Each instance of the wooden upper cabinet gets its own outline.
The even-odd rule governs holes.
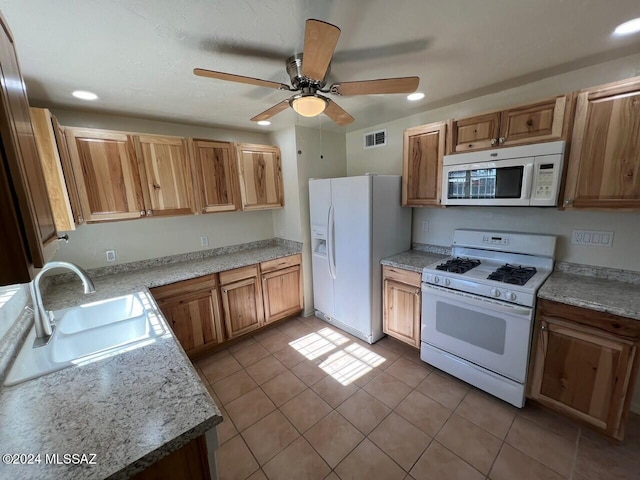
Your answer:
[[[446,132],[447,125],[444,121],[405,130],[404,136],[402,191],[402,205],[409,206],[439,205],[441,198],[441,185],[442,163],[445,152]]]
[[[191,214],[195,213],[195,202],[193,192],[193,184],[190,159],[188,153],[185,138],[150,135],[139,135],[134,137],[136,151],[142,183],[142,190],[146,207],[146,215],[170,215]]]
[[[456,153],[487,149],[502,146],[513,146],[566,139],[568,134],[569,118],[572,105],[572,95],[562,95],[553,98],[512,108],[504,111],[491,113],[453,121],[451,132],[452,153]]]
[[[239,206],[237,189],[239,189],[235,161],[235,150],[231,143],[195,139],[190,142],[193,164],[194,183],[199,211],[203,213],[230,211],[237,210]]]
[[[451,138],[452,152],[456,153],[489,148],[497,146],[500,133],[500,112],[496,112],[488,114],[457,120],[452,123]]]
[[[278,147],[252,144],[237,144],[237,156],[242,206],[242,210],[251,210],[277,208],[284,206],[284,200],[281,165],[280,151]]]
[[[139,172],[132,141],[126,133],[100,130],[66,127],[65,132],[72,167],[75,178],[84,221],[89,222],[137,218],[144,215],[144,205]]]
[[[569,207],[595,209],[640,209],[640,76],[631,79],[585,90],[578,92],[571,148],[567,173],[564,206]]]

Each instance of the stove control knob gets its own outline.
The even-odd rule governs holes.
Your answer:
[[[495,288],[492,288],[490,292],[492,296],[497,297],[495,298],[500,297],[501,293],[499,289]]]
[[[509,291],[505,293],[505,298],[510,301],[512,301],[516,300],[517,297],[516,294],[510,291]]]
[[[445,279],[444,284],[445,282],[445,286],[449,286],[451,282],[450,279],[446,278],[448,279]]]
[[[434,280],[433,278],[434,283],[438,284],[440,282],[440,278],[438,276],[434,276]]]

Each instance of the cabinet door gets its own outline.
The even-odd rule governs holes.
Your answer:
[[[405,130],[404,137],[402,192],[402,201],[404,206],[438,205],[441,201],[441,177],[443,157],[445,153],[446,131],[446,123],[440,122]]]
[[[238,144],[237,149],[237,155],[242,205],[243,210],[251,210],[275,208],[284,206],[280,151],[278,147],[246,144]]]
[[[235,162],[235,152],[232,144],[227,142],[218,142],[203,140],[193,140],[191,147],[193,159],[193,166],[196,189],[196,198],[199,204],[199,210],[203,213],[230,211],[238,209],[237,194],[238,183]]]
[[[176,137],[168,137],[147,135],[134,137],[137,155],[140,168],[147,215],[170,215],[191,214],[195,213],[195,203],[193,193],[193,183],[191,171],[191,165],[185,139]]]
[[[237,337],[253,330],[264,324],[264,315],[261,291],[257,276],[256,276],[221,286],[221,292],[225,325],[228,338],[231,339]]]
[[[420,274],[412,272],[403,271],[385,266],[383,270],[383,332],[419,349],[420,343],[420,327],[421,303]]]
[[[6,177],[7,189],[3,193],[1,217],[10,223],[3,223],[3,236],[11,235],[0,243],[3,254],[9,255],[9,250],[18,255],[8,256],[2,260],[3,268],[8,267],[0,277],[11,283],[29,281],[32,267],[41,268],[51,257],[57,248],[57,234],[51,209],[45,181],[39,159],[32,126],[26,92],[10,30],[6,26],[4,19],[0,17],[0,130],[3,157],[0,167],[7,172],[1,176]]]
[[[489,148],[497,146],[500,132],[500,112],[496,112],[483,115],[454,121],[452,128],[452,152],[464,152]]]
[[[636,348],[632,343],[594,329],[552,317],[539,315],[539,328],[531,388],[532,398],[563,413],[586,422],[613,436],[619,434]]]
[[[190,356],[196,355],[208,347],[218,344],[224,340],[221,325],[220,307],[217,292],[213,291],[203,291],[190,294],[177,296],[159,303],[160,308],[185,351]]]
[[[301,269],[300,265],[296,265],[284,269],[262,274],[262,289],[264,300],[264,311],[265,323],[281,319],[300,312],[303,307],[303,299]]]
[[[499,144],[506,146],[510,146],[563,139],[565,132],[565,113],[569,102],[568,97],[563,95],[552,99],[507,110],[501,113],[501,130]]]
[[[144,205],[139,172],[131,139],[124,133],[91,129],[71,128],[66,127],[65,131],[68,149],[75,178],[84,219],[87,222],[94,222],[137,218],[144,215]]]
[[[41,165],[44,175],[55,224],[57,231],[66,231],[75,230],[75,223],[68,191],[63,172],[62,162],[57,143],[51,116],[49,110],[40,108],[30,108],[30,114]]]
[[[630,80],[583,91],[578,94],[572,141],[566,184],[565,205],[577,208],[609,208],[640,209],[640,76]]]

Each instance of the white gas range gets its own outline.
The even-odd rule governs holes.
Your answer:
[[[424,268],[422,278],[422,306],[421,359],[451,374],[518,407],[524,406],[525,387],[537,291],[553,270],[556,236],[460,229],[455,231],[451,257]]]

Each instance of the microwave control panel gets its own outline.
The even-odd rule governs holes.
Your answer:
[[[531,205],[548,206],[556,206],[560,179],[562,171],[562,155],[549,155],[535,158],[534,169],[533,188],[531,194]]]

